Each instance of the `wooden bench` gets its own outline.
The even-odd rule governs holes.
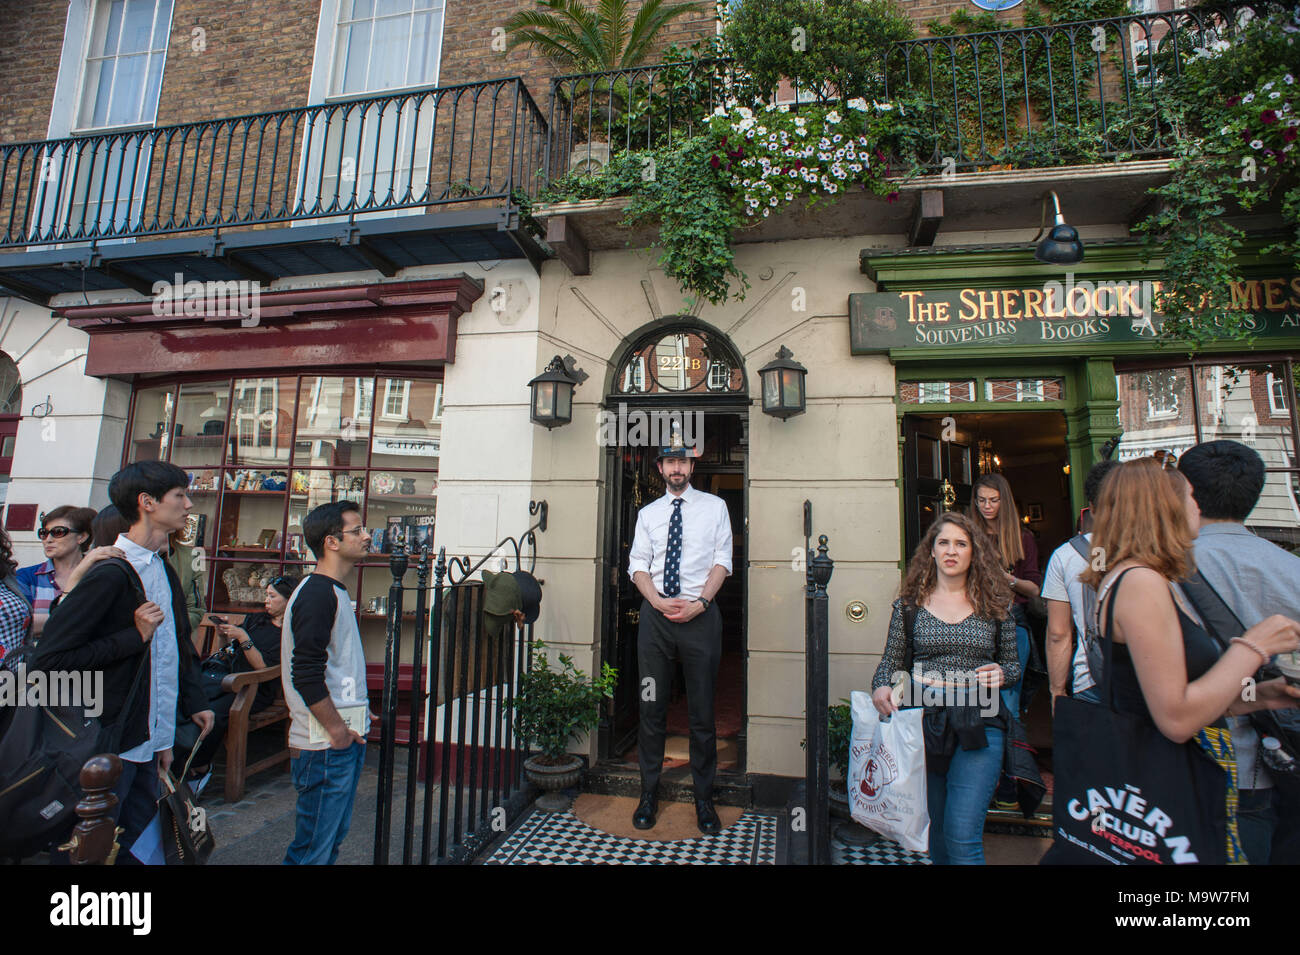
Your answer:
[[[227,802],[237,802],[244,794],[247,777],[290,760],[288,738],[290,714],[280,686],[281,666],[276,665],[255,671],[227,675],[222,682],[223,691],[234,693],[236,698],[230,710],[229,721],[224,741],[226,759],[224,797]],[[249,732],[284,722],[284,745],[273,754],[247,765],[247,744]],[[194,635],[195,646],[202,656],[225,645],[209,615],[204,617]],[[271,705],[255,713],[251,711],[260,685],[274,681],[277,688],[276,699]],[[219,614],[234,625],[242,625],[246,614]]]

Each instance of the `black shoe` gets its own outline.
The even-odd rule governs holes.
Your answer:
[[[656,821],[657,803],[657,794],[642,791],[640,801],[633,817],[633,826],[639,830],[648,830],[654,827]]]
[[[696,804],[697,822],[699,830],[706,835],[717,835],[721,830],[720,820],[715,810],[711,799],[702,799],[696,798]]]

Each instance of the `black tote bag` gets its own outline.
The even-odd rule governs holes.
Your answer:
[[[1104,704],[1092,704],[1076,698],[1057,698],[1053,727],[1055,786],[1053,797],[1053,843],[1041,863],[1083,865],[1222,864],[1226,863],[1226,773],[1193,740],[1179,745],[1165,737],[1149,718],[1115,711],[1112,651],[1113,594],[1124,574],[1114,585],[1102,635]]]

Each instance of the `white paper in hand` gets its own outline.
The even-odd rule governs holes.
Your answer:
[[[886,722],[880,719],[868,693],[855,690],[851,695],[853,726],[847,787],[852,818],[864,826],[892,839],[910,851],[927,852],[929,848],[929,818],[927,804],[925,757],[921,723],[923,710],[916,708],[895,712]]]

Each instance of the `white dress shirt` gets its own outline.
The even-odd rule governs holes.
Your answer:
[[[179,692],[179,655],[171,589],[162,558],[158,554],[136,544],[123,534],[114,542],[140,577],[147,600],[154,602],[163,610],[164,618],[155,631],[150,645],[151,659],[151,684],[147,687],[142,686],[139,692],[149,691],[149,739],[127,752],[120,754],[121,758],[139,763],[149,762],[155,753],[171,748],[174,742]]]
[[[724,501],[719,497],[696,489],[688,485],[682,494],[682,552],[679,567],[680,598],[691,600],[699,598],[712,567],[719,565],[725,568],[728,576],[732,573],[732,535],[730,518]],[[672,516],[674,495],[666,492],[662,497],[642,508],[638,514],[634,537],[629,556],[629,578],[641,570],[651,575],[657,593],[664,594],[664,570],[670,521]]]

